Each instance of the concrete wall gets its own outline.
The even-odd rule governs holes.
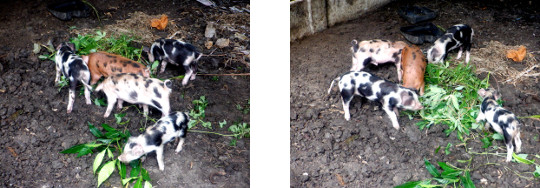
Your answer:
[[[298,0],[290,3],[290,31],[291,41],[310,35],[323,30],[338,23],[354,19],[367,12],[378,8],[390,2],[392,0]]]

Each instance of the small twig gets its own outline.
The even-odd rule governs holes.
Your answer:
[[[250,76],[250,73],[239,73],[237,74],[196,74],[199,76]]]
[[[190,132],[202,133],[215,134],[221,136],[225,136],[229,137],[233,136],[237,136],[239,134],[236,134],[228,135],[215,132],[206,131],[196,130],[187,130]]]

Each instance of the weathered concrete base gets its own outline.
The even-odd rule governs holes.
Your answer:
[[[291,41],[310,35],[323,30],[338,23],[354,19],[367,12],[379,8],[392,0],[298,0],[290,3],[290,31]]]

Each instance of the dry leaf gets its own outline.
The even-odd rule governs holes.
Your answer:
[[[511,59],[516,62],[522,62],[526,54],[526,48],[523,46],[519,46],[521,47],[517,50],[509,50],[507,53],[507,57]]]
[[[168,17],[165,15],[161,15],[163,16],[159,19],[153,19],[151,22],[151,27],[153,27],[159,30],[164,30],[167,25],[168,21]]]

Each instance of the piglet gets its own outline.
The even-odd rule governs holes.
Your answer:
[[[416,93],[410,89],[398,85],[389,81],[383,79],[364,71],[351,71],[333,80],[329,89],[328,92],[330,92],[334,82],[335,81],[339,80],[338,84],[341,95],[344,112],[344,116],[347,121],[350,120],[349,105],[355,95],[359,95],[372,101],[379,101],[382,105],[382,109],[386,112],[390,119],[394,128],[399,129],[399,125],[397,117],[399,113],[398,108],[401,108],[409,110],[419,110],[424,108],[419,101]]]
[[[143,65],[137,62],[121,56],[104,52],[96,52],[90,54],[87,56],[82,55],[83,61],[87,62],[91,75],[91,80],[90,84],[92,85],[96,84],[98,80],[102,77],[107,77],[114,74],[123,73],[133,73],[148,77],[150,76],[150,71]]]
[[[56,71],[56,76],[55,83],[58,84],[60,80],[60,73],[69,80],[69,100],[67,109],[67,113],[71,113],[73,106],[75,98],[75,90],[78,82],[80,81],[84,86],[85,96],[86,100],[86,104],[91,104],[90,95],[91,87],[87,84],[90,80],[90,74],[89,69],[83,59],[78,56],[74,53],[75,49],[74,45],[71,43],[66,43],[64,42],[57,46],[57,52],[55,57]]]
[[[413,45],[403,48],[401,58],[402,63],[403,79],[403,87],[414,89],[419,92],[420,96],[424,94],[424,75],[427,63],[426,59],[419,47]]]
[[[107,110],[104,117],[108,117],[112,110],[114,103],[118,101],[118,109],[122,108],[123,101],[135,104],[143,104],[143,106],[145,117],[148,113],[148,105],[152,106],[162,111],[162,118],[169,114],[170,108],[169,97],[172,90],[172,82],[169,80],[162,81],[158,79],[145,77],[131,73],[122,73],[113,75],[107,78],[95,88],[97,92],[103,90],[107,97],[108,103]]]
[[[186,72],[183,80],[182,81],[182,85],[186,85],[189,80],[194,80],[195,78],[198,66],[197,67],[197,62],[200,58],[202,56],[193,45],[183,42],[179,40],[169,39],[162,39],[155,40],[150,49],[146,48],[146,47],[142,49],[148,53],[148,58],[150,62],[154,62],[156,60],[161,62],[161,66],[160,73],[163,73],[168,62],[177,65],[182,65]]]
[[[362,41],[358,43],[355,39],[351,42],[352,60],[352,66],[351,71],[360,71],[364,69],[369,63],[376,65],[387,63],[394,63],[396,66],[398,76],[398,80],[401,81],[401,50],[407,45],[405,42],[401,41],[392,42],[387,40],[377,40]]]
[[[128,163],[139,158],[145,154],[155,151],[158,164],[159,170],[164,171],[163,152],[163,148],[165,144],[179,137],[180,139],[175,151],[177,154],[181,151],[186,136],[189,119],[187,113],[181,112],[174,112],[160,119],[151,127],[147,128],[145,133],[138,136],[134,136],[130,137],[124,147],[122,154],[118,158],[121,162]]]
[[[483,97],[483,101],[480,107],[479,113],[476,119],[477,123],[483,120],[486,120],[486,127],[491,126],[495,131],[504,136],[504,140],[507,148],[507,155],[506,162],[510,162],[512,158],[512,155],[514,147],[512,141],[515,141],[516,153],[521,152],[520,127],[520,123],[513,113],[501,107],[497,104],[496,100],[498,100],[500,95],[495,89],[491,88],[487,90],[482,88],[478,92],[479,96]]]
[[[460,59],[464,49],[466,53],[466,62],[468,63],[470,59],[470,49],[472,45],[472,39],[474,34],[474,30],[470,26],[463,24],[459,24],[453,26],[449,28],[443,36],[436,40],[433,46],[428,50],[427,54],[427,58],[430,63],[442,63],[446,59],[448,52],[459,47],[460,48],[456,59]]]

